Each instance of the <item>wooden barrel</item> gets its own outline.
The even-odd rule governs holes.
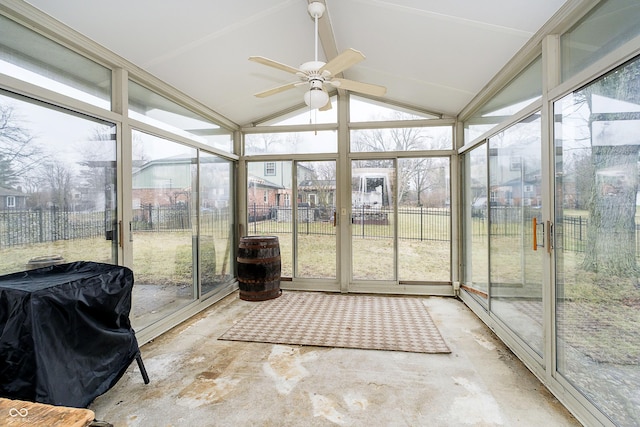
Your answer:
[[[274,236],[245,236],[240,239],[237,259],[239,290],[239,299],[250,301],[261,301],[276,298],[280,295],[281,261],[278,237]]]

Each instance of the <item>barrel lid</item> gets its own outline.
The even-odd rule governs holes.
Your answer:
[[[241,240],[246,241],[259,241],[274,240],[278,240],[278,236],[245,236],[241,238]]]

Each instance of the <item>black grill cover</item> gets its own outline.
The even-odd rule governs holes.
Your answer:
[[[131,295],[134,280],[132,271],[126,267],[92,262],[74,262],[0,276],[0,396],[49,404],[76,407],[87,407],[93,399],[107,391],[120,379],[139,351],[136,337],[130,323]]]

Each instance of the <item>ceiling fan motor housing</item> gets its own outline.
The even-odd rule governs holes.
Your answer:
[[[308,11],[311,16],[315,18],[321,18],[325,11],[325,6],[323,3],[317,2],[313,2],[308,5]]]
[[[322,90],[323,86],[323,80],[319,78],[311,78],[309,81],[309,90]]]
[[[318,72],[325,64],[324,62],[320,61],[309,61],[300,65],[300,70],[304,71],[305,73],[310,74],[314,72]]]

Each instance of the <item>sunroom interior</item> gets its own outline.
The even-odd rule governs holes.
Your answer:
[[[524,0],[454,1],[267,0],[244,2],[179,3],[0,0],[0,274],[7,274],[57,262],[84,260],[128,266],[135,272],[131,320],[141,345],[152,341],[238,291],[235,253],[240,238],[247,235],[278,236],[282,262],[281,289],[292,291],[455,298],[463,302],[583,425],[640,425],[640,241],[638,237],[640,108],[640,4],[637,0],[553,0],[534,5]],[[305,104],[306,81],[296,74],[304,61],[329,62],[351,48],[367,55],[335,73],[337,84],[324,86],[329,101],[315,107]],[[322,16],[310,16],[310,3],[322,4]],[[372,95],[372,88],[385,87],[384,94]]]

